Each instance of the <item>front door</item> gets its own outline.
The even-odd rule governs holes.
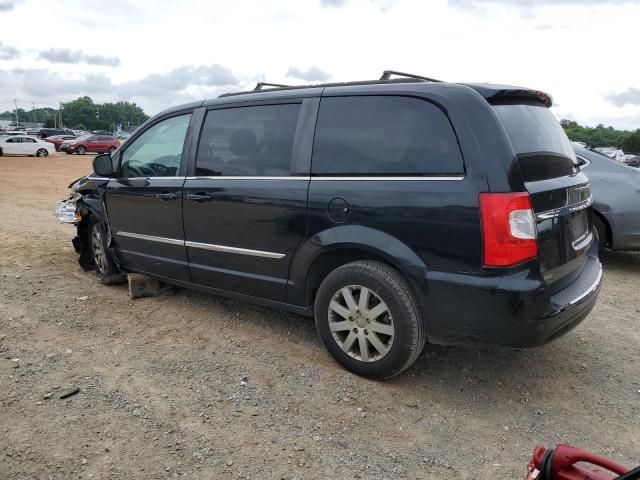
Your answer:
[[[184,233],[182,219],[182,190],[185,179],[186,152],[184,147],[192,112],[188,112],[164,118],[152,125],[128,145],[121,154],[118,178],[109,180],[105,200],[111,234],[116,246],[116,252],[123,266],[127,269],[183,281],[189,281],[188,263],[184,243]]]
[[[184,209],[185,241],[190,262],[191,279],[194,283],[276,301],[285,301],[289,267],[293,254],[304,237],[306,229],[308,174],[295,166],[304,163],[305,150],[296,146],[304,120],[314,117],[300,114],[303,102],[289,99],[288,103],[221,108],[207,111],[196,156],[194,175],[187,178],[184,190]]]

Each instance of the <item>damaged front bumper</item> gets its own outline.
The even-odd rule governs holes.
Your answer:
[[[80,222],[81,218],[80,214],[76,212],[76,204],[75,199],[71,198],[64,201],[59,201],[56,205],[53,212],[55,217],[62,223],[71,224],[76,224]]]

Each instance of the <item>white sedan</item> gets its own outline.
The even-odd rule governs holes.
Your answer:
[[[55,147],[53,144],[33,137],[21,135],[22,136],[4,136],[0,137],[0,156],[4,154],[21,155],[44,157],[55,154]]]

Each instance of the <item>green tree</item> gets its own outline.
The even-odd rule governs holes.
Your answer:
[[[629,132],[625,137],[622,143],[622,150],[628,153],[640,154],[640,129],[637,129],[633,132]]]

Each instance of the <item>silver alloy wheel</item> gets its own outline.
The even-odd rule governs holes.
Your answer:
[[[393,319],[386,304],[379,295],[364,286],[356,285],[350,285],[342,288],[335,293],[330,302],[328,312],[329,327],[335,340],[342,350],[355,359],[365,362],[371,362],[379,360],[389,353],[394,340],[395,330]]]
[[[39,149],[36,154],[36,156],[41,157],[47,157],[48,155],[48,151],[45,149]]]
[[[101,273],[107,271],[107,263],[106,254],[101,236],[100,228],[97,222],[93,227],[91,234],[91,243],[95,265],[97,270]]]

